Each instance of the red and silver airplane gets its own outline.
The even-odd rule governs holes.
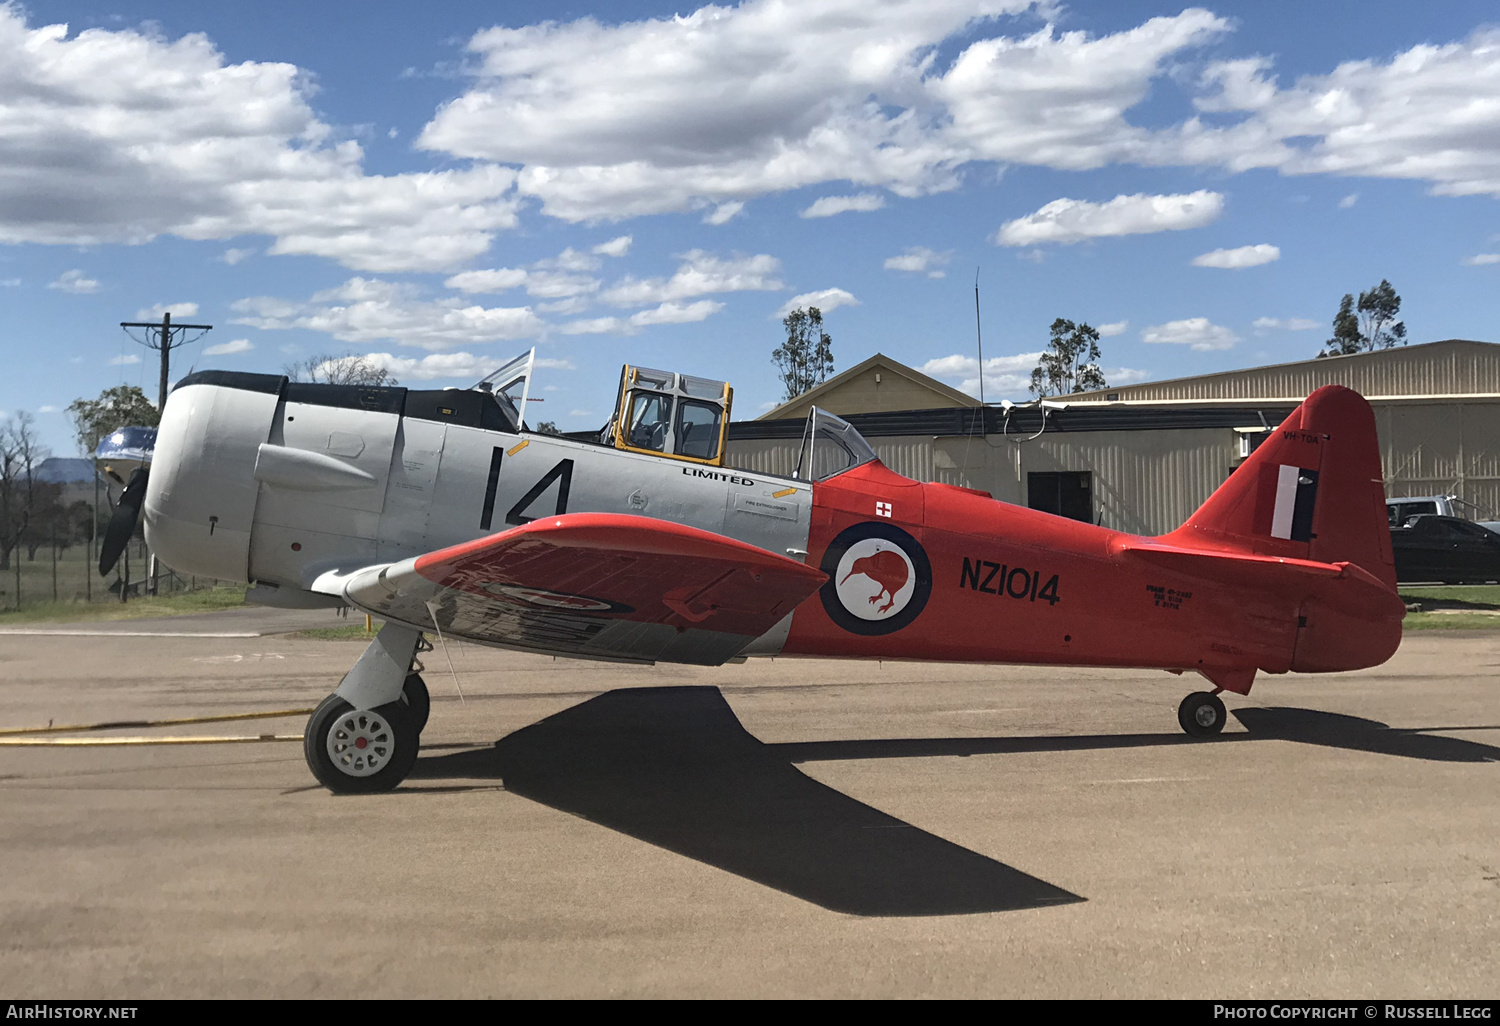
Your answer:
[[[308,722],[304,751],[315,777],[335,792],[393,789],[413,767],[430,702],[413,662],[424,632],[525,651],[604,660],[718,665],[751,656],[777,655],[1152,668],[1201,674],[1213,686],[1182,701],[1178,720],[1190,735],[1216,735],[1226,722],[1220,691],[1247,694],[1257,673],[1333,672],[1379,665],[1399,646],[1404,605],[1397,596],[1373,413],[1359,394],[1334,385],[1314,391],[1180,528],[1162,537],[1139,537],[995,501],[977,490],[911,480],[889,470],[851,425],[819,409],[808,418],[797,471],[787,478],[727,467],[723,458],[732,393],[726,383],[626,366],[612,422],[597,440],[535,434],[522,423],[532,363],[528,353],[473,389],[428,391],[289,383],[285,377],[210,371],[180,381],[164,407],[152,469],[136,473],[101,561],[112,564],[144,501],[147,540],[161,559],[180,572],[250,581],[249,600],[292,607],[351,606],[386,620],[384,628]]]

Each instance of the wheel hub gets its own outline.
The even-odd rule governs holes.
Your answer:
[[[328,731],[326,745],[329,756],[333,763],[342,773],[356,777],[371,776],[386,766],[395,752],[394,732],[388,722],[378,713],[367,710],[351,710],[338,718]]]
[[[1216,709],[1212,705],[1204,703],[1195,711],[1194,716],[1197,723],[1204,728],[1211,727],[1217,722],[1218,716]]]

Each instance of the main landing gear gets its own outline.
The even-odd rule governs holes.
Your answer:
[[[1180,704],[1178,714],[1179,722],[1185,732],[1196,737],[1209,737],[1217,735],[1222,732],[1227,716],[1225,705],[1215,692],[1195,692],[1187,696]]]
[[[424,681],[413,669],[421,632],[388,622],[339,685],[314,711],[304,733],[304,756],[315,777],[334,793],[372,793],[392,790],[405,779],[416,763],[421,734],[430,713],[430,697]]]

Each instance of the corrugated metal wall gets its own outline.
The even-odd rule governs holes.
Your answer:
[[[1311,360],[1175,380],[1130,385],[1068,397],[1068,402],[1105,401],[1112,394],[1120,400],[1213,400],[1267,398],[1303,398],[1320,385],[1339,384],[1355,389],[1368,398],[1402,396],[1500,393],[1500,344],[1457,340],[1402,347],[1371,353]]]
[[[869,439],[885,465],[905,476],[987,490],[999,500],[1024,505],[1028,472],[1092,471],[1096,519],[1106,527],[1150,536],[1175,529],[1226,479],[1237,459],[1238,438],[1231,428],[1206,429],[1097,432],[1049,432],[1028,441],[997,435],[966,437],[900,436]],[[1374,402],[1388,496],[1454,493],[1500,514],[1500,400]],[[789,475],[796,464],[798,439],[731,441],[728,450],[729,463],[752,471]]]

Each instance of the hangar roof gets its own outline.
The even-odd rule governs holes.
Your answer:
[[[1128,401],[1300,400],[1322,385],[1337,384],[1352,388],[1370,399],[1427,396],[1500,394],[1500,344],[1460,339],[1453,339],[1363,353],[1322,358],[1161,381],[1119,386],[1061,397],[1070,403]]]
[[[757,420],[805,419],[811,406],[816,405],[840,416],[921,409],[976,407],[980,405],[977,399],[880,353],[876,354],[865,361],[834,376],[816,387],[760,416]]]

